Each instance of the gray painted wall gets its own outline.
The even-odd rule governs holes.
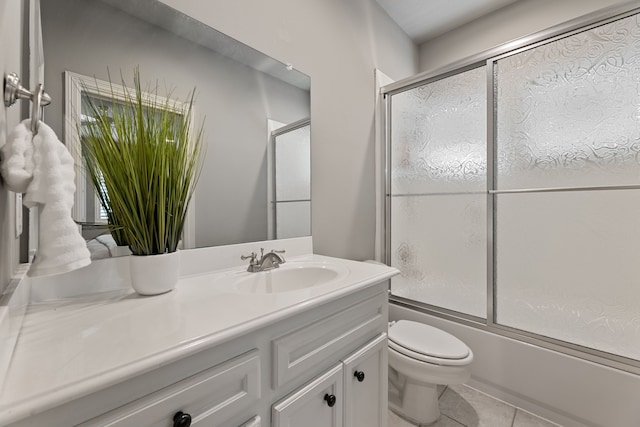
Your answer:
[[[425,43],[419,45],[419,64],[420,72],[430,71],[513,40],[551,27],[581,16],[609,6],[624,4],[627,0],[521,0],[506,7]]]
[[[311,112],[312,116],[312,232],[315,253],[354,259],[370,259],[374,254],[375,210],[374,165],[374,68],[378,68],[394,79],[408,77],[417,71],[417,51],[412,42],[373,0],[277,0],[263,1],[239,0],[160,0],[165,3],[285,63],[289,63],[312,78]]]
[[[198,120],[205,116],[205,139],[208,145],[205,163],[196,193],[195,213],[196,221],[196,246],[210,246],[263,240],[267,239],[267,173],[266,162],[267,118],[289,123],[309,117],[309,93],[180,38],[160,28],[146,23],[98,1],[68,0],[47,0],[42,2],[42,19],[46,67],[45,87],[55,101],[47,109],[47,121],[61,137],[63,126],[63,71],[67,70],[108,80],[107,67],[116,83],[120,82],[120,70],[130,82],[134,67],[139,64],[143,81],[153,83],[158,80],[161,93],[167,86],[174,89],[173,98],[185,100],[189,91],[197,87],[196,111]]]
[[[0,68],[2,75],[6,73],[15,72],[22,76],[24,85],[29,86],[29,77],[23,75],[21,66],[22,62],[23,0],[6,0],[0,3],[0,40],[2,40],[2,49],[0,53]],[[0,296],[4,292],[18,264],[19,258],[19,239],[15,239],[15,194],[7,190],[4,185],[0,182]],[[6,143],[8,134],[20,121],[20,101],[10,108],[5,108],[4,103],[0,103],[0,147]]]

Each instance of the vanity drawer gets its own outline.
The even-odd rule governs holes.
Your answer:
[[[273,366],[272,381],[274,389],[281,386],[290,380],[314,372],[331,358],[340,357],[386,329],[385,320],[386,294],[378,294],[361,302],[348,307],[340,312],[334,313],[277,338],[272,341]]]
[[[244,354],[128,404],[80,425],[83,426],[119,427],[172,426],[174,415],[180,411],[192,417],[192,426],[211,427],[226,426],[225,421],[241,413],[260,399],[260,362],[258,350],[253,350]]]

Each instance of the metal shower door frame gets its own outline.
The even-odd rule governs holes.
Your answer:
[[[393,304],[490,332],[631,373],[640,374],[640,360],[633,359],[496,323],[495,242],[496,219],[495,212],[495,199],[497,194],[620,189],[640,189],[640,185],[538,188],[511,190],[500,190],[496,189],[495,159],[496,131],[495,66],[499,60],[587,30],[640,13],[637,0],[591,13],[545,30],[501,45],[432,71],[419,74],[383,87],[379,90],[384,99],[384,123],[385,186],[384,190],[385,213],[383,234],[385,238],[384,255],[387,264],[391,266],[391,177],[391,162],[392,96],[479,67],[486,67],[487,101],[487,177],[487,284],[486,319],[394,295],[389,285],[389,300]]]

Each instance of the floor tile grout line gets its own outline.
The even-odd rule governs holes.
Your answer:
[[[441,393],[439,394],[438,399],[439,400],[444,394],[448,388],[448,385],[445,385]]]
[[[525,412],[532,416],[543,420],[558,427],[562,427],[562,426],[539,415],[500,399],[487,393],[463,383],[462,386],[468,388],[484,395],[492,399],[502,403],[511,407],[515,409],[511,427],[515,427],[514,425],[515,421],[515,417],[518,410]],[[445,390],[449,388],[447,387]]]
[[[461,426],[465,427],[469,427],[467,425],[456,419],[451,417],[444,414],[441,414],[441,417],[445,417],[448,418]]]
[[[463,387],[467,387],[468,388],[484,395],[494,400],[498,401],[515,409],[519,409],[516,406],[510,403],[498,398],[480,390],[470,386],[466,384],[462,384]]]
[[[536,413],[527,410],[519,407],[515,405],[516,410],[519,411],[526,413],[531,416],[538,418],[548,423],[558,427],[563,427],[562,425],[558,424],[555,422],[536,414]]]
[[[515,427],[515,421],[518,409],[519,408],[514,407],[515,410],[514,411],[512,420],[511,425],[511,427]]]

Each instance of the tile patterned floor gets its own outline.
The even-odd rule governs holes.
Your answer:
[[[454,385],[446,387],[438,387],[441,391],[439,397],[441,416],[439,420],[429,427],[559,427],[558,425],[517,408],[474,389],[463,385]],[[389,411],[389,427],[415,427],[414,425],[401,418]]]

